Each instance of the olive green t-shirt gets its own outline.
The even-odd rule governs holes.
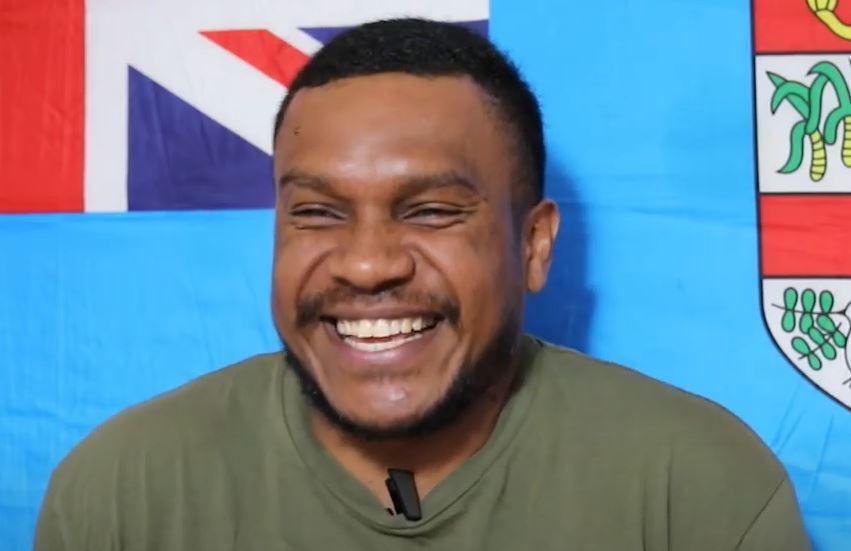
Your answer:
[[[424,498],[420,522],[389,513],[372,494],[323,451],[310,432],[307,407],[296,378],[279,354],[258,356],[203,377],[175,391],[118,415],[90,435],[55,469],[39,520],[35,544],[37,551],[58,550],[205,550],[348,550],[403,549],[488,550],[712,551],[735,550],[798,551],[809,549],[792,489],[781,465],[751,431],[721,407],[626,369],[526,338],[524,378],[507,403],[488,442]]]

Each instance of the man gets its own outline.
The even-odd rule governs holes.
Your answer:
[[[781,466],[749,430],[720,407],[618,367],[521,335],[524,294],[544,286],[560,217],[554,204],[543,198],[544,143],[538,103],[511,63],[481,37],[453,25],[408,19],[365,24],[334,39],[303,68],[278,114],[275,131],[276,229],[272,309],[287,354],[259,356],[199,379],[174,392],[123,413],[93,433],[55,471],[39,522],[36,549],[204,549],[397,549],[790,550],[808,549],[791,487]]]

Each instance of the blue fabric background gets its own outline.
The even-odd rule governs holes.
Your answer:
[[[745,0],[667,0],[587,2],[492,0],[490,36],[514,57],[542,99],[550,148],[549,195],[560,203],[565,218],[549,289],[530,300],[527,327],[544,337],[632,367],[719,402],[745,420],[776,451],[792,476],[811,535],[819,551],[851,549],[851,413],[810,385],[774,348],[760,314],[753,150],[749,5]],[[92,428],[120,409],[251,354],[278,348],[268,311],[272,218],[271,211],[0,216],[0,536],[3,549],[28,549],[37,511],[52,467]]]

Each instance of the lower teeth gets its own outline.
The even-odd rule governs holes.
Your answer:
[[[365,342],[349,338],[344,338],[344,342],[356,349],[361,351],[374,352],[389,350],[395,348],[422,337],[422,333],[416,333],[402,338],[379,342]]]

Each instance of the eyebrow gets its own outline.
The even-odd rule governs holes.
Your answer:
[[[325,178],[293,169],[285,173],[279,178],[278,183],[279,190],[289,185],[294,186],[303,187],[321,192],[327,192],[331,187],[330,182]]]
[[[467,178],[455,171],[450,170],[443,172],[410,176],[403,179],[400,184],[398,195],[408,197],[428,191],[450,187],[460,187],[471,193],[478,195],[481,193],[480,188]],[[289,185],[310,189],[322,193],[337,196],[333,189],[334,187],[330,179],[320,176],[293,169],[282,175],[278,181],[279,190]]]
[[[402,194],[406,196],[413,196],[426,191],[450,187],[460,187],[474,194],[480,194],[480,189],[471,181],[462,175],[454,171],[448,171],[433,174],[417,175],[405,179],[402,184]]]

